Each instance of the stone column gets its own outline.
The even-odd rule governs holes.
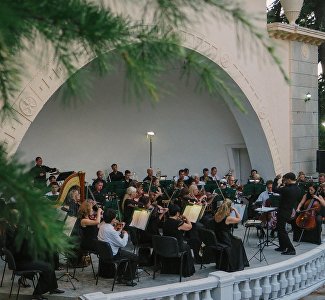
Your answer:
[[[289,97],[291,114],[289,117],[291,129],[291,149],[287,149],[291,152],[291,171],[295,172],[304,171],[307,175],[315,174],[316,170],[316,152],[318,148],[318,46],[322,44],[325,40],[325,33],[293,25],[278,23],[273,23],[268,25],[269,35],[276,39],[281,39],[287,41],[289,52],[289,63],[290,95]]]

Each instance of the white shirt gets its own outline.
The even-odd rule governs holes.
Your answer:
[[[123,237],[120,236],[121,232],[120,231],[116,231],[112,225],[104,222],[100,224],[100,225],[98,233],[98,240],[103,241],[109,243],[112,249],[113,255],[117,255],[119,248],[125,247],[127,245],[128,239],[128,234],[125,232]]]
[[[257,202],[262,202],[263,207],[264,206],[267,199],[269,199],[270,196],[268,191],[265,191],[261,193],[256,201]]]
[[[212,176],[211,173],[209,176],[215,181],[220,181],[220,177],[216,175]]]

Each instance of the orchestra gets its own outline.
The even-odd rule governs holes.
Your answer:
[[[55,196],[56,205],[67,211],[70,216],[76,216],[78,220],[75,234],[79,236],[78,244],[80,251],[91,251],[96,253],[96,239],[112,243],[113,255],[125,255],[133,261],[127,274],[119,274],[120,281],[133,286],[136,265],[141,258],[141,253],[151,254],[140,247],[137,255],[128,253],[124,250],[128,242],[128,231],[135,227],[138,233],[138,243],[152,247],[152,236],[160,234],[177,237],[180,248],[187,252],[183,273],[186,277],[195,273],[194,262],[199,263],[202,244],[198,234],[200,228],[212,228],[219,239],[227,234],[228,238],[224,243],[229,243],[229,263],[224,270],[229,271],[242,270],[248,263],[243,243],[231,234],[235,225],[245,221],[247,217],[262,220],[262,226],[271,229],[271,238],[274,238],[274,231],[278,230],[279,247],[275,249],[285,255],[294,255],[295,251],[285,228],[286,223],[291,224],[293,229],[293,240],[320,243],[320,233],[322,220],[325,215],[325,174],[319,174],[319,185],[314,185],[302,171],[296,176],[292,173],[277,176],[274,181],[268,180],[264,185],[264,180],[254,168],[243,186],[234,175],[234,170],[229,170],[222,179],[216,167],[204,168],[202,177],[196,174],[190,176],[187,168],[180,169],[175,177],[169,180],[156,177],[152,168],[147,168],[147,175],[142,182],[137,181],[129,170],[125,170],[124,174],[118,170],[116,163],[111,165],[112,172],[97,171],[96,176],[92,183],[86,185],[84,172],[73,173],[59,185],[54,174],[50,174],[52,192],[45,193],[47,197]],[[46,172],[57,172],[57,168],[50,168],[42,165],[42,161],[39,156],[31,173],[35,182],[41,178],[42,183],[46,182]],[[162,260],[162,271],[168,273],[178,272],[177,261]],[[257,215],[255,211],[257,206],[278,208],[269,213]],[[246,211],[241,216],[234,204],[246,205]],[[203,207],[196,212],[190,206]],[[135,214],[140,211],[147,211],[148,214]],[[310,231],[315,235],[309,239]],[[104,178],[105,172],[107,176],[107,182]],[[139,216],[140,220],[134,220]]]

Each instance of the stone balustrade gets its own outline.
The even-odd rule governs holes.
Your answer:
[[[159,286],[136,290],[125,292],[105,294],[100,292],[83,295],[81,299],[85,300],[134,299],[176,299],[184,300],[186,299],[197,300],[201,299],[206,300],[216,299],[229,300],[240,300],[279,299],[283,298],[291,300],[299,299],[311,293],[320,287],[325,284],[325,244],[301,255],[292,257],[285,261],[270,265],[232,273],[228,273],[220,271],[210,273],[207,278],[196,280]]]

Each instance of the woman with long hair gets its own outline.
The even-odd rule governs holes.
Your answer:
[[[232,201],[226,198],[220,206],[216,213],[214,217],[214,222],[213,227],[218,242],[225,244],[229,246],[225,251],[228,259],[223,260],[222,270],[231,272],[236,271],[242,270],[249,265],[244,247],[241,239],[232,235],[231,230],[233,224],[237,224],[241,221],[241,217],[237,209],[232,207]],[[234,211],[235,216],[230,215]]]

